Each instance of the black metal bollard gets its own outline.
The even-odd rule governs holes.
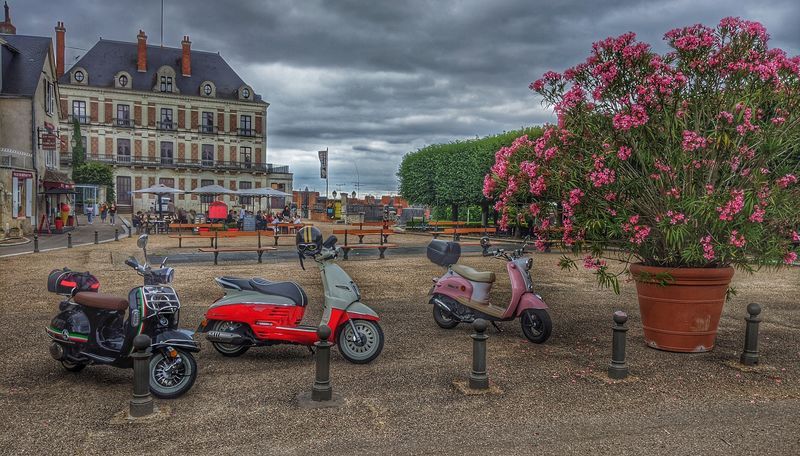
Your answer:
[[[40,251],[39,248],[39,242],[38,235],[36,234],[34,234],[33,238],[34,250],[33,248],[34,253],[38,253]]]
[[[759,315],[761,312],[760,304],[752,303],[747,306],[747,311],[749,315],[745,319],[747,323],[746,326],[745,343],[744,350],[739,361],[744,365],[751,366],[759,363],[758,346],[758,328],[761,321]]]
[[[330,327],[322,325],[317,329],[317,334],[320,340],[314,344],[317,348],[315,357],[316,363],[315,381],[312,388],[311,399],[316,402],[329,401],[332,399],[332,388],[330,382],[330,348],[333,344],[327,341],[331,333]]]
[[[473,340],[473,353],[472,368],[469,377],[469,387],[472,389],[489,389],[489,381],[487,373],[486,350],[486,341],[489,337],[484,333],[488,325],[487,321],[479,318],[473,322],[473,328],[476,333],[469,335]]]
[[[624,326],[628,318],[625,312],[621,311],[616,311],[613,315],[613,319],[615,324],[612,328],[613,332],[612,349],[612,359],[608,369],[608,376],[613,379],[623,379],[628,376],[629,370],[625,360],[626,338],[626,333],[629,329]]]
[[[115,228],[114,233],[114,239],[115,241],[119,241],[119,230]]]
[[[143,333],[133,338],[134,352],[131,356],[133,360],[134,379],[133,398],[130,402],[130,406],[129,413],[131,417],[139,418],[151,415],[154,411],[154,402],[151,396],[149,386],[149,368],[151,353],[151,338]]]
[[[72,233],[67,233],[67,248],[72,248]]]
[[[94,244],[98,244],[99,243],[98,238],[98,231],[94,231]]]

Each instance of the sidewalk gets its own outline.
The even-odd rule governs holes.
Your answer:
[[[86,216],[78,216],[78,227],[70,232],[72,236],[72,246],[76,246],[94,243],[94,232],[98,231],[98,242],[114,241],[114,229],[118,230],[119,238],[127,237],[129,220],[118,215],[115,225],[101,223],[100,218],[96,216],[93,224],[88,224]],[[48,234],[44,233],[38,237],[40,253],[63,248],[67,248],[68,234]],[[33,235],[29,235],[18,241],[22,244],[4,246],[0,244],[0,258],[5,257],[33,253],[34,249]]]

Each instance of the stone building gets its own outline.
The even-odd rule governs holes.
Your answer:
[[[4,21],[0,22],[0,239],[30,232],[55,202],[48,191],[58,193],[58,189],[69,190],[72,185],[65,173],[59,172],[57,127],[61,121],[57,104],[58,90],[56,79],[56,68],[51,39],[47,37],[17,35],[10,18],[9,6],[4,4]]]
[[[154,205],[155,197],[130,192],[159,183],[186,190],[214,183],[235,190],[239,189],[269,187],[291,193],[292,176],[287,166],[275,166],[267,161],[267,103],[245,83],[218,53],[193,50],[188,36],[184,37],[180,48],[148,45],[145,33],[140,30],[135,43],[101,39],[68,70],[64,72],[65,26],[59,22],[56,29],[56,51],[60,90],[60,107],[64,118],[61,124],[61,142],[67,144],[85,143],[86,158],[110,164],[114,167],[116,200],[121,212],[145,210]],[[193,195],[177,195],[174,207],[199,210],[205,197]],[[76,119],[81,127],[81,138],[73,137],[73,123]],[[62,153],[61,165],[71,165],[71,153]],[[238,199],[228,195],[226,202],[233,203]]]

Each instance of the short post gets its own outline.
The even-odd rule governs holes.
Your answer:
[[[115,228],[114,233],[114,241],[119,241],[119,230]]]
[[[613,318],[615,324],[612,328],[613,332],[612,347],[612,359],[608,369],[608,376],[613,379],[623,379],[628,376],[629,370],[625,360],[626,338],[626,333],[629,329],[624,326],[628,318],[627,314],[622,311],[614,311]]]
[[[72,234],[73,233],[69,232],[67,234],[67,248],[72,248]]]
[[[34,234],[33,239],[34,247],[33,251],[35,252],[33,253],[38,253],[40,251],[39,248],[39,242],[38,235],[36,234]]]
[[[99,243],[98,238],[98,231],[94,231],[94,244],[98,244]]]
[[[260,249],[262,248],[261,237],[261,231],[259,230],[257,230],[258,248]]]
[[[131,356],[133,358],[134,384],[133,398],[130,402],[130,406],[129,413],[131,417],[138,418],[147,416],[154,413],[154,402],[150,394],[149,383],[149,368],[151,353],[151,338],[143,333],[133,338],[134,352]]]
[[[476,333],[469,335],[473,340],[473,353],[472,368],[469,377],[469,387],[472,389],[489,389],[489,381],[487,373],[486,352],[486,341],[489,337],[484,333],[488,325],[486,320],[478,318],[473,323],[473,328]]]
[[[330,328],[325,325],[320,325],[316,332],[320,340],[313,344],[317,347],[315,358],[316,362],[315,379],[312,389],[311,398],[314,402],[330,401],[332,398],[332,388],[330,382],[330,348],[332,344],[328,342],[331,332]]]
[[[739,361],[744,365],[751,366],[759,363],[758,346],[758,330],[761,319],[759,316],[761,312],[760,304],[752,303],[747,306],[748,317],[745,318],[746,322],[746,329],[744,350]]]

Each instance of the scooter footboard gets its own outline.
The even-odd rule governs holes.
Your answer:
[[[517,316],[521,315],[524,310],[529,309],[548,309],[548,306],[539,295],[532,293],[526,293],[520,298],[520,302],[517,308],[516,314]]]

